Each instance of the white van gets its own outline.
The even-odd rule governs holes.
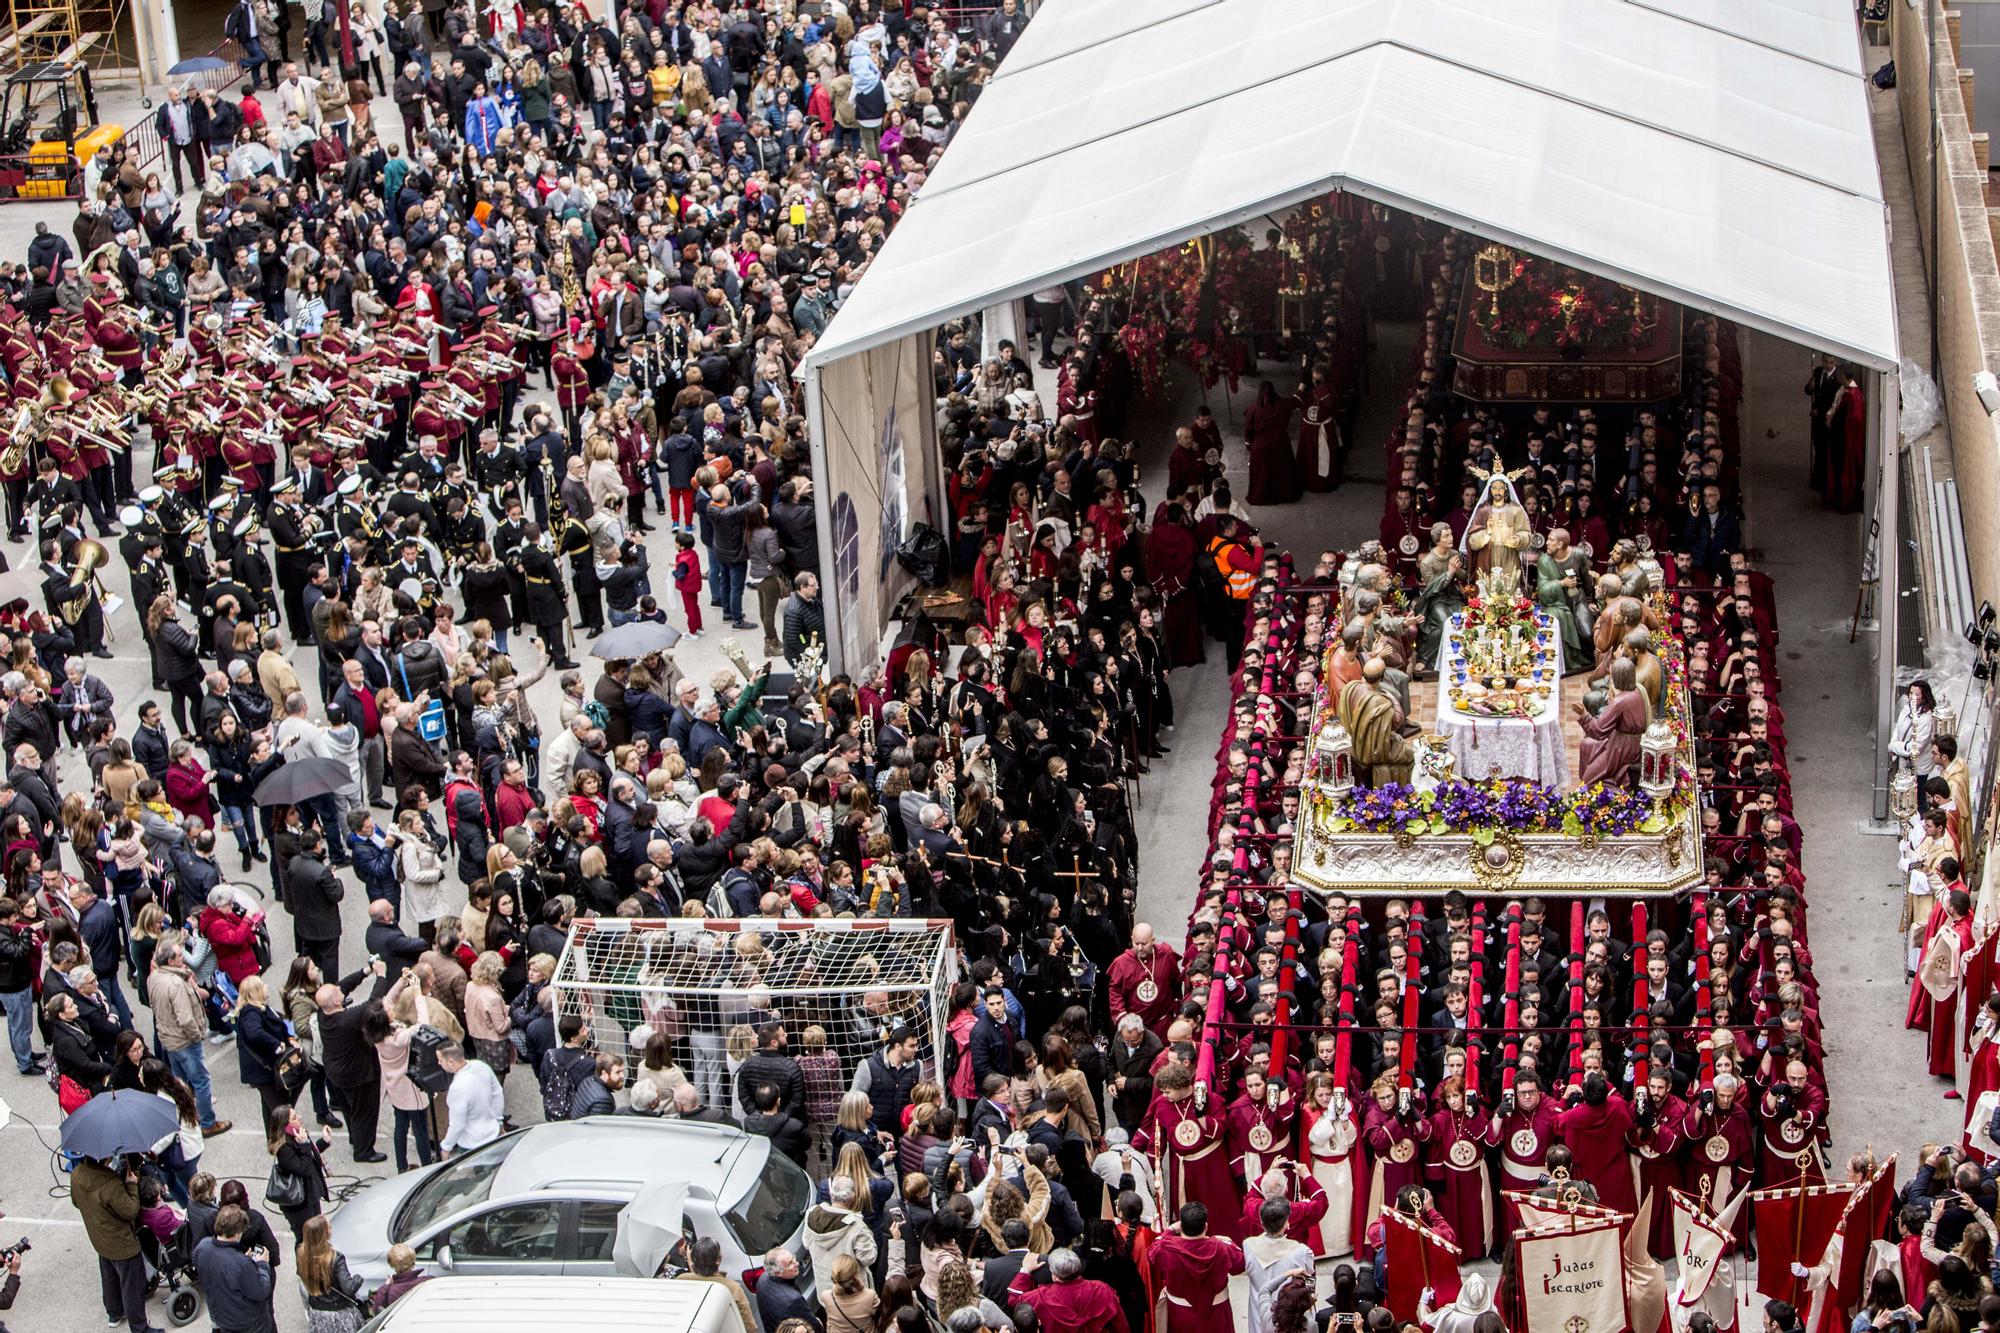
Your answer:
[[[614,1330],[645,1330],[649,1333],[760,1333],[757,1329],[745,1329],[730,1291],[717,1282],[525,1275],[521,1276],[440,1277],[421,1283],[363,1326],[361,1333],[463,1333],[470,1328],[485,1333],[610,1333]]]

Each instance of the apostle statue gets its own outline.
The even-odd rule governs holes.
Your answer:
[[[1626,633],[1622,655],[1633,662],[1636,683],[1648,700],[1650,715],[1659,716],[1664,710],[1665,670],[1660,658],[1652,651],[1652,635],[1649,628],[1642,624]]]
[[[1336,707],[1339,719],[1352,738],[1354,762],[1370,786],[1409,781],[1414,760],[1413,749],[1401,733],[1404,721],[1394,695],[1384,682],[1388,666],[1379,658],[1369,658],[1364,664],[1361,678],[1346,685],[1339,694]]]
[[[1545,547],[1536,560],[1535,578],[1538,603],[1552,616],[1562,636],[1564,669],[1567,674],[1588,669],[1593,660],[1586,646],[1592,643],[1592,611],[1588,596],[1592,581],[1588,557],[1571,547],[1568,530],[1558,526],[1549,531]]]
[[[1416,603],[1420,624],[1415,660],[1426,670],[1436,670],[1444,636],[1451,616],[1465,610],[1473,585],[1467,572],[1464,554],[1456,550],[1448,550],[1441,561],[1433,562],[1434,553],[1425,555],[1423,563],[1429,571],[1420,588]]]
[[[1601,711],[1592,717],[1582,702],[1573,706],[1584,733],[1580,748],[1581,782],[1586,785],[1599,781],[1620,782],[1640,758],[1642,737],[1651,719],[1644,694],[1637,686],[1633,661],[1621,657],[1612,663],[1609,674],[1610,698]]]
[[[1472,555],[1476,573],[1497,571],[1511,575],[1517,583],[1523,567],[1523,552],[1532,545],[1531,523],[1515,492],[1511,479],[1500,472],[1487,474],[1485,494],[1468,523],[1461,541],[1461,549]]]

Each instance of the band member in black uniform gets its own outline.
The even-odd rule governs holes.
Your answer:
[[[75,640],[77,651],[108,659],[114,655],[103,645],[104,621],[94,572],[77,577],[81,567],[73,560],[66,563],[62,558],[62,545],[52,539],[43,543],[43,594],[50,618],[68,626]]]
[[[555,534],[558,553],[568,558],[579,611],[578,624],[585,633],[594,636],[602,631],[604,623],[600,585],[595,572],[592,541],[587,526],[572,514],[565,513]]]
[[[528,619],[534,624],[553,667],[559,670],[575,668],[578,664],[569,658],[564,632],[564,623],[567,617],[567,600],[563,594],[561,575],[553,557],[542,545],[542,533],[538,527],[530,524],[525,533],[526,543],[520,551],[521,570],[525,582]]]
[[[273,486],[275,502],[270,512],[269,525],[277,556],[277,582],[289,632],[294,642],[301,645],[312,642],[311,626],[306,614],[304,595],[314,557],[311,531],[300,503],[299,485],[296,477],[286,477]]]

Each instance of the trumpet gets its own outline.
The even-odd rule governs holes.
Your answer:
[[[363,447],[362,441],[324,426],[319,432],[320,438],[335,449],[348,449],[358,451]]]
[[[505,323],[495,320],[493,327],[520,340],[535,340],[543,336],[533,329],[526,326]]]
[[[123,454],[126,450],[129,441],[123,444],[101,435],[78,422],[66,423],[69,442],[81,441],[101,448],[112,454]]]

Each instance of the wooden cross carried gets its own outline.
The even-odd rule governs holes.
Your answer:
[[[1095,882],[1098,878],[1096,871],[1085,871],[1081,869],[1081,856],[1072,851],[1072,868],[1067,871],[1052,871],[1055,878],[1072,880],[1072,895],[1080,893],[1084,880]]]

